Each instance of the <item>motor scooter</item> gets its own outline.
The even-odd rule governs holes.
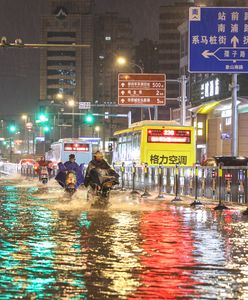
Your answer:
[[[93,179],[90,181],[90,188],[88,191],[87,196],[87,200],[91,202],[92,202],[92,207],[98,208],[102,208],[107,207],[109,203],[110,193],[114,186],[114,185],[119,184],[118,179],[119,175],[113,170],[108,170],[96,168],[95,168],[90,171],[89,176],[89,177]]]
[[[49,177],[48,168],[46,166],[43,166],[39,167],[39,182],[40,180],[43,184],[47,184],[49,179]]]
[[[77,180],[76,173],[73,171],[71,170],[66,172],[65,183],[64,188],[67,193],[71,196],[75,193],[77,189],[76,186]]]
[[[68,169],[67,170],[63,163],[58,163],[59,171],[55,178],[55,179],[64,189],[69,195],[71,197],[76,191],[81,184],[83,184],[84,181],[83,170],[84,165],[82,164],[80,165],[78,170],[76,171]]]

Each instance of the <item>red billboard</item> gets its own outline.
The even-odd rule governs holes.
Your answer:
[[[165,74],[158,74],[136,73],[119,73],[118,76],[118,104],[125,106],[152,106],[156,105],[158,106],[162,106],[166,104],[166,78]]]

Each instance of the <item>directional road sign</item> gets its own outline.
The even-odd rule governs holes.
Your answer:
[[[165,105],[166,99],[166,78],[165,74],[158,74],[136,73],[119,73],[118,76],[118,104],[125,106],[161,106]]]
[[[211,73],[248,73],[248,7],[191,7],[189,10],[189,72],[196,73],[196,72]]]
[[[91,107],[91,102],[79,102],[79,109],[90,109]]]

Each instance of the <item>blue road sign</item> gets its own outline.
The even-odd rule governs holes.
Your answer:
[[[199,72],[206,73],[248,73],[248,7],[190,7],[189,12],[189,72],[195,73]]]

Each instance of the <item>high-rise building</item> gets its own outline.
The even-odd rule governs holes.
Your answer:
[[[103,124],[104,134],[103,136],[112,136],[113,132],[121,127],[127,126],[127,120],[114,117],[108,117],[109,114],[115,115],[120,112],[120,107],[117,107],[118,87],[118,73],[123,72],[133,72],[134,41],[133,40],[133,28],[129,18],[125,18],[114,12],[97,15],[95,18],[95,35],[94,58],[94,97],[95,105],[94,109],[101,113],[106,113],[106,118],[101,119],[99,118],[100,125]],[[116,61],[119,56],[124,56],[127,62],[126,66],[118,66]],[[128,112],[129,109],[121,108],[122,113]]]
[[[95,80],[94,97],[99,103],[112,102],[117,102],[117,89],[118,85],[117,82],[118,76],[117,78],[118,72],[124,71],[116,63],[116,58],[121,55],[126,57],[128,64],[125,68],[130,70],[130,64],[133,59],[133,50],[134,45],[133,38],[133,29],[129,19],[121,17],[116,13],[108,13],[96,16],[95,23],[95,30],[94,63],[95,70],[94,75]]]
[[[67,48],[53,47],[42,50],[40,68],[40,100],[54,99],[58,93],[62,93],[65,100],[71,96],[75,97],[77,101],[81,100],[90,101],[93,99],[93,37],[94,19],[92,10],[94,5],[93,0],[49,0],[49,14],[42,17],[42,42],[49,44],[89,44],[90,48]]]
[[[159,64],[160,72],[166,74],[167,81],[167,96],[170,100],[166,106],[167,114],[168,118],[168,108],[178,106],[178,101],[176,100],[179,96],[179,84],[176,82],[171,82],[168,80],[176,80],[179,78],[180,38],[179,32],[177,28],[182,22],[188,18],[188,8],[194,4],[194,0],[182,0],[178,1],[174,0],[175,1],[169,1],[164,5],[160,7],[159,32]]]
[[[158,57],[159,59],[158,52],[158,43],[146,38],[142,40],[141,40],[137,46],[136,44],[135,51],[135,62],[142,67],[145,73],[158,73],[159,71],[159,62]]]

